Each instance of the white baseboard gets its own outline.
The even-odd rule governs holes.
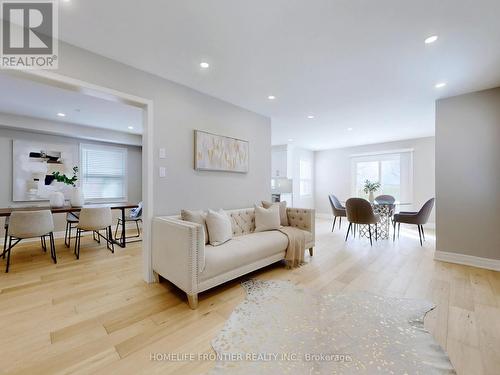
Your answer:
[[[439,251],[435,251],[434,259],[440,261],[459,264],[464,265],[496,271],[500,271],[500,260],[479,257],[456,253],[447,252]]]

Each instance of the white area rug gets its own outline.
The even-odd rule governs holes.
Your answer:
[[[251,281],[242,284],[247,292],[247,298],[234,311],[222,330],[212,343],[218,357],[216,366],[209,374],[250,374],[254,375],[273,374],[423,374],[456,374],[447,355],[423,327],[423,317],[434,307],[431,303],[421,300],[381,297],[364,292],[334,295],[320,295],[300,288],[286,281]]]

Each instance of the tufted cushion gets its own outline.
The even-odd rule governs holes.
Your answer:
[[[247,208],[249,209],[231,210],[226,212],[229,216],[231,220],[232,227],[233,233],[233,237],[249,234],[255,232],[255,212],[253,208]]]

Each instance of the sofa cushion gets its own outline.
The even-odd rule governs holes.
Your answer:
[[[278,202],[272,203],[273,202],[262,201],[262,206],[265,208],[269,208],[274,205],[278,205],[279,207],[280,213],[280,217],[281,225],[283,226],[287,226],[289,225],[287,211],[287,202],[285,201]]]
[[[183,221],[187,221],[195,223],[202,225],[205,238],[205,244],[209,243],[208,229],[207,231],[206,221],[207,213],[204,212],[200,210],[196,211],[186,210],[181,210],[181,218]]]
[[[228,241],[232,238],[232,228],[231,221],[229,217],[224,210],[221,209],[218,211],[209,210],[206,219],[209,237],[209,244],[215,246],[219,246],[224,243]]]
[[[280,228],[280,213],[278,205],[273,205],[268,208],[260,207],[255,205],[255,232],[260,232],[265,231],[276,230]]]
[[[266,232],[261,232],[235,237],[230,241],[215,247],[208,244],[205,248],[205,267],[203,271],[200,275],[200,279],[203,281],[240,267],[279,253],[285,251],[288,245],[288,239],[286,235],[278,231],[268,231]]]

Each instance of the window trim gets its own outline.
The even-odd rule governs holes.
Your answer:
[[[314,177],[313,163],[311,160],[304,158],[300,158],[299,161],[299,196],[302,197],[312,197],[314,193],[314,183],[313,185]],[[311,176],[310,178],[302,178],[300,165],[303,161],[309,163]],[[308,194],[303,194],[301,191],[301,185],[302,181],[309,182],[310,186],[310,191],[312,191]]]
[[[83,167],[82,169],[83,161],[83,152],[84,148],[98,150],[114,150],[122,152],[124,155],[124,173],[123,177],[124,181],[124,197],[116,198],[101,198],[85,199],[84,203],[88,204],[111,203],[117,203],[128,202],[128,147],[123,147],[115,146],[98,144],[86,143],[80,143],[79,148],[79,177],[80,183],[79,185],[83,192]]]

